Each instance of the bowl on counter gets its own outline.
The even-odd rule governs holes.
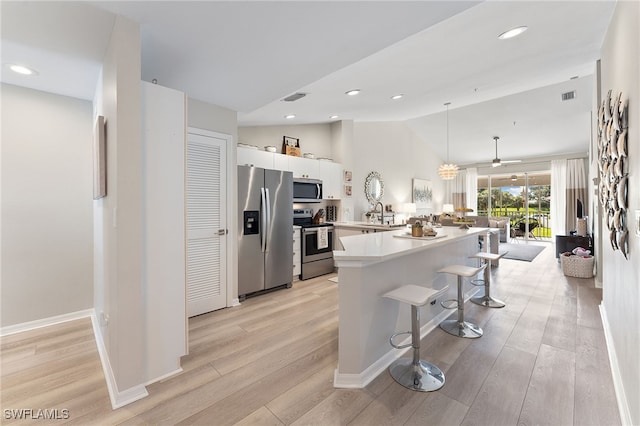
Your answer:
[[[278,149],[274,146],[266,146],[264,147],[265,151],[275,153],[277,150]]]
[[[315,159],[315,154],[311,153],[304,153],[303,156],[304,158],[311,159]]]

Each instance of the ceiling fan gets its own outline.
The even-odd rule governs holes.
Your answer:
[[[492,161],[492,167],[498,167],[504,164],[514,163],[518,163],[522,161],[523,160],[502,160],[498,157],[497,146],[498,141],[499,137],[498,136],[494,136],[493,138],[495,142],[495,153],[496,151],[495,157]]]

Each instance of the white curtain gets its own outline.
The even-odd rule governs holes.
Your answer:
[[[455,208],[461,208],[468,207],[468,198],[466,192],[466,170],[460,170],[452,182],[452,201]]]
[[[569,231],[577,229],[577,210],[578,200],[582,203],[582,216],[588,216],[587,182],[586,177],[584,159],[571,159],[567,160],[566,193],[566,229]]]
[[[567,160],[551,160],[551,199],[550,203],[551,217],[551,230],[554,235],[567,235],[566,228],[566,198],[567,176]]]
[[[466,168],[466,181],[467,207],[473,210],[473,215],[478,215],[477,196],[477,168]]]

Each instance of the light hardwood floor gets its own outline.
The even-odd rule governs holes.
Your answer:
[[[465,316],[484,327],[485,335],[479,339],[459,339],[436,329],[422,340],[422,357],[440,366],[446,373],[446,385],[439,391],[427,393],[413,392],[397,385],[385,371],[363,390],[333,389],[332,381],[337,359],[337,285],[327,280],[330,276],[294,283],[294,287],[247,300],[241,305],[190,319],[190,354],[183,359],[184,373],[148,387],[149,397],[112,412],[89,320],[80,320],[1,338],[2,423],[10,423],[4,409],[68,409],[69,419],[52,422],[85,425],[141,424],[260,425],[545,425],[620,425],[599,310],[601,290],[594,288],[593,280],[565,278],[554,256],[554,247],[550,244],[532,263],[503,259],[493,275],[493,294],[507,303],[504,309],[488,309],[467,302]]]

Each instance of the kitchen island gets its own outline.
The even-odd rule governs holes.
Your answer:
[[[475,265],[476,261],[468,257],[478,252],[478,236],[487,233],[487,228],[472,228],[465,230],[454,227],[437,228],[438,236],[432,239],[418,239],[408,238],[407,229],[349,236],[340,239],[344,250],[334,250],[334,261],[339,270],[339,357],[334,379],[334,387],[359,388],[366,386],[404,352],[391,348],[389,338],[394,332],[410,330],[410,307],[381,297],[385,293],[403,285],[411,284],[438,289],[449,284],[449,290],[442,299],[420,309],[421,323],[421,336],[425,335],[454,311],[446,310],[439,305],[442,300],[457,298],[456,279],[436,272],[442,268],[451,264]],[[480,289],[465,282],[465,301]]]

